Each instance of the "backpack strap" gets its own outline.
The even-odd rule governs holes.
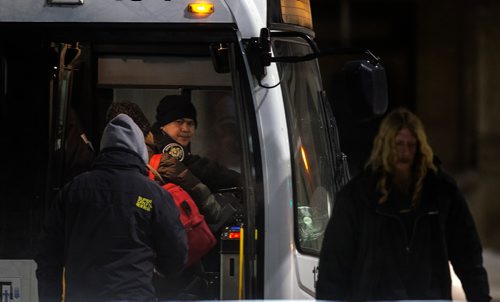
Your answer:
[[[147,166],[149,171],[148,175],[151,180],[155,180],[155,178],[159,180],[164,184],[165,182],[161,176],[158,172],[157,169],[159,166],[161,158],[161,154],[154,154],[150,159],[149,163]]]

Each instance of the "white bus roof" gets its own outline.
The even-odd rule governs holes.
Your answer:
[[[197,16],[187,11],[187,7],[189,3],[194,3],[200,1],[186,0],[177,0],[173,1],[159,0],[146,0],[138,1],[126,0],[122,1],[92,0],[84,0],[82,4],[77,4],[80,0],[65,0],[65,3],[72,2],[76,4],[47,4],[46,0],[18,0],[12,1],[0,1],[0,22],[62,22],[105,23],[234,23],[233,17],[223,0],[215,0],[203,1],[214,4],[214,13],[203,16]]]
[[[102,23],[127,24],[139,23],[144,24],[198,24],[203,23],[236,24],[243,38],[255,37],[259,35],[260,28],[266,27],[267,13],[267,0],[203,0],[203,3],[211,3],[215,6],[213,14],[197,15],[188,11],[188,4],[198,3],[202,0],[143,0],[139,1],[127,0],[120,1],[96,0],[1,0],[0,5],[0,23]],[[47,2],[56,2],[57,4],[47,4]]]

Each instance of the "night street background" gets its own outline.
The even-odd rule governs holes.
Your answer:
[[[489,274],[491,294],[496,302],[500,300],[500,84],[500,1],[486,0],[445,0],[439,1],[421,0],[311,0],[316,40],[320,49],[340,47],[357,47],[369,49],[381,58],[387,73],[389,101],[389,109],[404,105],[420,115],[435,153],[443,163],[442,167],[453,176],[464,193],[472,210],[484,248],[485,265]],[[347,61],[361,57],[344,55],[319,58],[323,81],[337,119],[343,151],[347,154],[352,174],[356,174],[363,166],[371,149],[371,142],[381,118],[359,121],[353,118],[348,97],[343,89],[342,65]]]

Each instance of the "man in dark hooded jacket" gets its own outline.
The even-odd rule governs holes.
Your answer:
[[[155,301],[155,295],[152,281],[154,269],[163,274],[168,275],[181,271],[184,266],[187,250],[186,234],[180,221],[178,210],[169,194],[161,187],[147,178],[146,167],[148,159],[143,133],[128,115],[118,114],[105,128],[101,142],[101,152],[96,159],[91,170],[80,175],[64,186],[57,197],[42,229],[39,252],[36,258],[39,295],[40,301],[61,301],[63,273],[65,282],[65,301]]]

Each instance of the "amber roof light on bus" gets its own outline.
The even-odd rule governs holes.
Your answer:
[[[310,0],[280,0],[281,8],[281,15],[284,23],[292,24],[306,27],[311,29],[313,28],[312,19],[312,14],[310,4]]]
[[[214,11],[214,5],[211,3],[193,3],[188,5],[188,11],[192,13],[199,14],[212,14]]]

